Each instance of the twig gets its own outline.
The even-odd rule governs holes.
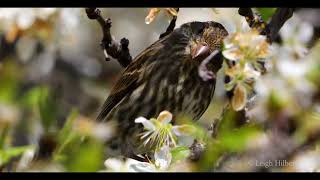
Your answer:
[[[267,24],[263,21],[261,17],[257,15],[252,12],[251,8],[239,8],[238,13],[246,18],[246,20],[251,28],[257,28],[259,31],[261,35],[266,35],[267,37],[268,42],[271,43],[276,40],[277,35],[281,28],[288,19],[292,17],[294,9],[295,8],[277,8],[276,12],[273,15],[269,23]]]
[[[171,33],[174,29],[176,24],[177,16],[173,16],[173,17],[169,25],[166,30],[166,32],[162,33],[159,38],[160,39]],[[179,12],[179,8],[175,8],[175,9],[177,12],[177,13]]]
[[[261,35],[265,35],[269,36],[269,31],[268,27],[264,21],[261,17],[253,13],[254,12],[250,9],[252,8],[239,8],[238,13],[242,16],[244,16],[250,28],[255,28],[259,31]]]
[[[205,148],[204,144],[201,143],[196,140],[194,140],[194,141],[190,148],[190,154],[188,158],[190,160],[194,162],[195,162],[199,161],[202,156],[204,152]]]
[[[124,67],[128,66],[131,62],[132,58],[130,54],[128,46],[129,44],[129,40],[125,38],[120,39],[120,43],[116,41],[112,38],[111,31],[110,33],[111,23],[112,23],[110,18],[106,19],[105,19],[101,16],[101,12],[99,9],[95,8],[86,8],[86,13],[89,19],[96,20],[97,20],[101,27],[103,33],[103,37],[101,42],[101,46],[104,51],[105,57],[106,57],[106,61],[109,61],[111,59],[107,56],[109,55],[115,59],[117,59],[120,64]]]
[[[271,42],[273,42],[276,38],[281,28],[288,19],[292,17],[294,10],[294,8],[277,8],[276,12],[273,15],[270,22],[268,24],[269,30],[270,28],[270,33],[269,37]]]

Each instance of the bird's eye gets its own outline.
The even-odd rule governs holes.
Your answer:
[[[191,25],[191,30],[192,28],[194,33],[199,34],[203,33],[203,32],[205,28],[205,24],[200,22],[193,22]]]
[[[202,28],[198,29],[198,33],[197,31],[198,34],[202,34],[204,30],[204,27],[200,27]]]

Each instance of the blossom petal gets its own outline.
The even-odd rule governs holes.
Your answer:
[[[104,162],[105,167],[109,170],[117,172],[120,172],[122,168],[123,163],[121,163],[123,162],[115,158],[110,158],[108,159]]]
[[[179,139],[178,144],[180,146],[191,147],[194,142],[195,138],[192,136],[178,136],[178,141]]]
[[[154,165],[149,163],[143,162],[139,162],[137,163],[133,163],[129,165],[129,170],[132,172],[157,172],[157,171]]]
[[[155,165],[161,170],[165,170],[169,168],[172,158],[172,157],[169,146],[163,146],[163,147],[159,149],[161,150],[156,151],[154,156],[155,160]]]
[[[224,40],[224,47],[227,49],[223,51],[223,56],[228,59],[231,60],[236,61],[242,59],[246,60],[248,63],[251,59],[251,61],[255,61],[258,59],[263,59],[267,57],[270,53],[269,52],[269,45],[266,40],[265,36],[258,34],[260,33],[256,30],[249,30],[251,31],[240,33],[241,32],[235,33],[233,34]]]
[[[150,121],[143,117],[140,117],[135,119],[135,123],[142,123],[144,127],[148,130],[153,131],[156,129],[155,125]]]
[[[251,47],[255,48],[266,41],[266,37],[262,35],[254,35],[256,36],[252,36],[251,45]]]
[[[125,166],[128,172],[152,172],[156,171],[156,169],[153,164],[145,162],[141,162],[130,158],[128,158],[125,163]]]
[[[277,67],[280,73],[285,77],[291,77],[295,78],[302,77],[307,71],[308,66],[302,62],[300,61],[294,61],[286,59],[282,59],[282,60],[278,62]]]
[[[108,139],[112,138],[115,133],[116,132],[114,127],[112,123],[108,124],[104,123],[97,123],[94,128],[94,132],[93,130],[92,135],[98,139],[102,140],[103,141],[110,140]]]
[[[148,14],[145,19],[145,23],[148,24],[149,24],[153,21],[160,11],[160,9],[158,8],[151,8]]]
[[[244,73],[245,71],[246,78],[250,78],[257,79],[261,74],[261,73],[255,70],[250,66],[247,64],[246,64],[244,68]]]
[[[174,8],[166,8],[167,13],[171,15],[172,16],[177,16],[178,13],[176,9]]]
[[[242,110],[245,106],[247,101],[247,92],[245,88],[245,87],[240,84],[237,84],[236,89],[235,87],[233,98],[232,96],[231,104],[234,110],[238,111]]]
[[[222,53],[224,57],[230,60],[236,61],[242,58],[242,54],[238,48],[237,47],[233,47],[229,49],[223,51]]]
[[[24,152],[17,166],[17,170],[22,170],[28,167],[32,161],[35,155],[35,150],[33,149],[29,149],[25,151],[25,154]]]
[[[314,30],[312,25],[306,22],[302,22],[299,26],[297,34],[297,39],[301,42],[307,44],[311,39],[314,33]],[[301,28],[302,27],[304,28]]]
[[[224,42],[224,47],[228,49],[234,47],[234,44],[232,42],[230,37],[226,38],[225,38],[223,42]]]
[[[159,115],[157,119],[159,121],[163,124],[167,124],[170,123],[173,117],[173,115],[168,111],[162,111]]]
[[[251,31],[251,29],[246,20],[245,19],[241,19],[241,24],[240,22],[241,27],[241,31],[243,32],[247,32]]]
[[[178,126],[173,126],[172,130],[175,135],[180,136],[186,136],[191,135],[194,131],[195,130],[193,126],[189,125],[180,125]]]

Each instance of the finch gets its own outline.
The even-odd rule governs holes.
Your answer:
[[[130,157],[138,154],[146,153],[149,149],[141,148],[138,135],[143,131],[143,126],[134,122],[136,118],[141,116],[147,118],[157,117],[161,111],[166,110],[170,112],[175,116],[183,115],[188,116],[196,121],[201,117],[208,107],[214,94],[216,79],[216,74],[222,65],[223,59],[221,53],[215,56],[206,64],[206,68],[212,73],[212,78],[206,78],[205,80],[199,76],[199,68],[201,64],[210,54],[216,50],[221,51],[223,40],[228,34],[225,28],[217,22],[210,21],[208,22],[192,22],[186,23],[177,28],[172,32],[154,43],[143,51],[125,68],[102,107],[97,119],[100,122],[105,122],[112,121],[116,122],[116,131],[115,136],[109,141],[109,146],[114,155],[121,155]]]

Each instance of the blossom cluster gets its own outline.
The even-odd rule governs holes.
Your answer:
[[[236,32],[227,37],[224,41],[224,48],[223,54],[227,61],[225,70],[225,74],[230,78],[230,81],[225,84],[225,90],[233,92],[233,96],[231,100],[231,104],[234,110],[238,111],[244,109],[247,103],[248,98],[250,93],[252,93],[255,80],[265,71],[265,62],[270,56],[270,46],[266,40],[266,36],[260,35],[258,31],[254,29],[251,29],[245,32]]]

